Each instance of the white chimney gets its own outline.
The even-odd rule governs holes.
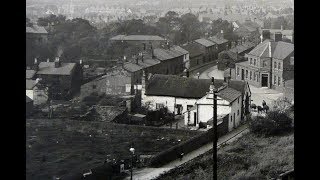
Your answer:
[[[56,57],[55,60],[54,64],[55,62],[55,68],[59,68],[61,64],[60,61],[59,57]]]
[[[271,44],[270,40],[268,44],[269,48],[269,56],[271,59],[272,55],[271,48]]]
[[[221,34],[225,33],[223,32],[225,31],[221,30]]]
[[[50,60],[51,59],[47,58],[47,62],[50,62]]]
[[[82,64],[82,60],[80,58],[79,63],[81,66]]]
[[[37,58],[34,58],[34,64],[37,64],[38,63]]]

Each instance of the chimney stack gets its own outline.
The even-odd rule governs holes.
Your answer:
[[[32,68],[36,71],[40,70],[39,69],[39,64],[37,58],[35,58],[34,61],[34,68]]]
[[[281,32],[283,29],[283,25],[281,25]]]
[[[50,62],[50,60],[51,59],[47,58],[47,62]]]
[[[54,64],[55,62],[55,68],[59,68],[61,65],[61,63],[59,57],[56,57]]]

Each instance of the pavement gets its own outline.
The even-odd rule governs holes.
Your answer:
[[[252,93],[251,98],[252,102],[251,103],[262,106],[262,101],[265,100],[266,104],[271,108],[272,108],[271,106],[272,102],[278,99],[279,98],[284,96],[283,93],[280,92],[272,89],[266,88],[265,87],[261,88],[255,87],[249,84],[251,92]]]
[[[156,178],[162,174],[183,164],[197,157],[202,154],[206,153],[207,152],[213,148],[213,146],[212,142],[209,143],[189,153],[184,155],[182,160],[178,159],[174,160],[163,166],[159,168],[148,168],[138,169],[133,171],[133,179],[136,180],[148,180]],[[223,136],[218,139],[218,144],[217,142],[218,148],[219,148],[221,144],[226,144],[234,141],[246,133],[249,132],[248,125],[246,124],[241,126],[240,126],[236,129]],[[125,178],[130,180],[130,177]]]
[[[214,77],[216,79],[224,79],[224,71],[218,70],[217,65],[213,66],[212,66],[201,72],[200,73],[199,79],[211,79],[211,77]],[[198,77],[195,73],[193,76],[194,78],[198,78]]]

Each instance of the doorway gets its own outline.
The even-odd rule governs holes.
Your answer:
[[[241,80],[244,80],[244,69],[242,69],[241,72]]]
[[[262,74],[261,85],[263,87],[268,87],[268,74]]]
[[[197,120],[197,114],[198,113],[194,112],[194,126],[196,126]]]
[[[182,113],[182,105],[181,104],[177,104],[176,106],[177,110],[177,115],[181,115]]]

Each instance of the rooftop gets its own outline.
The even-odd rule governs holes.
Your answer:
[[[154,51],[154,56],[161,61],[164,60],[172,59],[177,57],[182,56],[185,54],[181,52],[175,48],[165,49],[159,48],[155,48]]]
[[[228,42],[228,40],[227,40],[222,37],[214,36],[212,36],[208,38],[209,40],[217,44],[222,44]]]
[[[275,42],[267,39],[258,45],[251,51],[248,54],[260,57],[270,57],[282,60],[284,59],[294,51],[294,45],[291,43],[283,42],[281,41]],[[270,49],[271,47],[271,50]],[[271,52],[271,55],[270,53]]]
[[[197,99],[201,98],[206,95],[209,89],[211,83],[211,79],[200,79],[188,78],[172,75],[168,75],[154,74],[147,83],[146,88],[146,95],[164,96],[168,96],[188,98],[193,98]],[[234,80],[230,80],[229,87],[241,92],[243,92],[245,83],[244,81]],[[224,80],[215,79],[215,88],[221,88],[224,84]]]
[[[45,29],[45,28],[41,26],[33,25],[33,27],[26,27],[26,33],[39,34],[48,34],[48,33]]]
[[[26,97],[26,103],[32,102],[33,100],[27,96]]]
[[[61,61],[61,66],[57,68],[55,68],[55,62],[40,62],[39,67],[39,71],[38,69],[37,74],[57,75],[71,75],[72,72],[75,67],[76,63],[62,63]]]
[[[33,70],[26,70],[26,79],[31,79],[35,76],[36,72]]]
[[[160,63],[160,61],[156,59],[148,58],[149,59],[145,59],[144,58],[143,63],[141,59],[138,60],[138,63],[135,62],[135,60],[133,60],[129,62],[124,63],[123,68],[124,66],[124,69],[130,72],[135,72],[143,69]]]
[[[120,40],[123,41],[121,40],[128,41],[164,41],[165,39],[159,36],[153,35],[118,35],[116,36],[111,38],[110,40],[116,40],[116,41]]]
[[[36,85],[36,81],[34,80],[26,79],[26,89],[28,90],[32,90],[35,86]]]
[[[226,100],[230,102],[232,102],[238,98],[238,97],[242,95],[241,92],[238,91],[232,88],[228,87],[225,88],[219,91],[219,93],[218,97],[222,97],[221,98]]]
[[[216,43],[203,38],[201,38],[194,41],[206,47],[209,47],[215,45]]]
[[[202,51],[200,47],[199,47],[200,45],[196,43],[189,43],[182,46],[185,50],[186,49],[189,53],[190,58],[191,57],[195,57],[201,55],[202,53]]]

